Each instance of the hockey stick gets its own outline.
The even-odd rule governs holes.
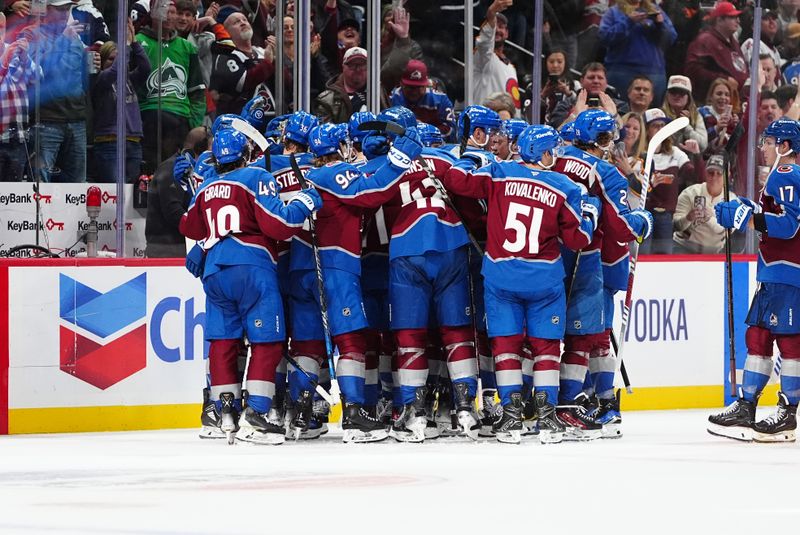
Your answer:
[[[336,379],[335,369],[333,359],[333,347],[328,315],[327,300],[324,284],[321,261],[315,225],[315,219],[313,215],[307,218],[309,224],[312,244],[312,251],[314,260],[319,296],[324,338],[329,371],[332,380]],[[294,174],[302,189],[308,189],[308,184],[297,162],[295,155],[291,153],[290,158],[290,164]]]
[[[737,390],[735,348],[735,331],[733,303],[733,280],[731,234],[732,230],[726,227],[724,245],[725,256],[726,290],[727,320],[729,335],[729,365],[731,396],[736,398]],[[744,132],[744,128],[741,121],[732,133],[723,150],[723,198],[726,203],[730,201],[730,184],[728,168],[731,157],[735,153],[739,141]]]
[[[310,374],[303,369],[292,356],[285,354],[284,357],[293,367],[301,373],[312,386],[316,392],[332,406],[336,403],[334,399],[329,392],[326,391],[318,382],[319,381],[313,379]]]
[[[680,117],[664,125],[653,137],[648,144],[642,183],[641,204],[643,210],[646,206],[646,199],[651,180],[654,155],[664,141],[687,126],[690,121],[685,117]],[[618,346],[617,357],[622,361],[623,352],[632,302],[632,295],[639,249],[639,240],[634,240],[630,246],[630,263],[628,280],[625,299],[622,312],[622,320],[620,334],[618,338]]]
[[[265,167],[267,171],[271,171],[271,160],[269,150],[269,142],[258,130],[245,120],[236,118],[231,121],[231,127],[247,137],[257,145],[264,155],[265,159]]]

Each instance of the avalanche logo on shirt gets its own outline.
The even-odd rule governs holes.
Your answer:
[[[512,96],[515,106],[518,110],[520,107],[520,92],[518,82],[515,78],[511,78],[507,80],[505,89],[508,94]]]

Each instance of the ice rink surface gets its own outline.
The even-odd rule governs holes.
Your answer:
[[[781,533],[797,533],[800,528],[797,488],[800,483],[800,444],[745,444],[710,436],[705,430],[706,411],[625,412],[623,439],[544,446],[529,438],[521,445],[505,445],[486,439],[477,444],[461,439],[442,439],[419,445],[397,443],[392,440],[370,445],[343,445],[337,428],[318,440],[267,447],[198,439],[195,430],[184,430],[0,437],[0,533],[133,534],[277,533],[466,534],[495,532],[584,534],[613,533],[741,534],[781,529]]]

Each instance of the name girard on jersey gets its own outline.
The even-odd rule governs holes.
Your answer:
[[[505,185],[505,196],[511,196],[522,197],[537,201],[550,207],[554,207],[557,202],[557,194],[530,182],[520,182],[508,181]]]
[[[208,187],[204,191],[204,199],[206,202],[212,199],[218,198],[225,199],[229,199],[231,194],[231,186],[226,184],[215,184]]]

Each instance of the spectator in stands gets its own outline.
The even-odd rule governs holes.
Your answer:
[[[584,68],[580,81],[581,89],[576,96],[566,97],[557,105],[550,118],[550,124],[557,128],[566,122],[574,120],[578,114],[590,107],[599,107],[604,109],[613,116],[623,115],[629,111],[627,103],[617,99],[613,96],[607,82],[605,67],[600,63],[589,63]]]
[[[782,81],[780,72],[776,67],[773,57],[767,54],[762,54],[759,58],[759,62],[762,70],[764,71],[765,79],[765,83],[762,87],[762,89],[770,91],[775,91]],[[749,80],[745,83],[748,84]]]
[[[708,15],[711,20],[710,27],[699,34],[689,47],[686,60],[685,73],[693,82],[695,100],[704,104],[711,85],[718,78],[727,79],[738,92],[748,77],[748,66],[734,35],[739,29],[739,17],[741,13],[731,2],[719,1]]]
[[[780,0],[778,7],[778,20],[781,30],[785,32],[790,24],[798,22],[798,10],[800,10],[800,0]]]
[[[546,77],[543,81],[542,85],[541,96],[542,117],[544,122],[549,122],[550,115],[558,104],[566,98],[574,96],[574,92],[580,89],[580,84],[574,81],[568,67],[566,52],[560,49],[554,49],[546,56],[545,63]],[[526,88],[526,94],[529,95],[532,88],[532,84]]]
[[[37,159],[41,180],[47,182],[86,182],[86,122],[88,111],[87,93],[89,86],[89,77],[87,55],[80,37],[83,26],[69,17],[72,4],[71,0],[48,0],[46,13],[43,23],[38,29],[34,26],[25,31],[30,35],[28,54],[34,58],[41,58],[42,77],[40,87],[39,123],[35,130],[39,138],[40,155]],[[94,66],[99,69],[99,55]]]
[[[674,75],[669,78],[667,86],[667,92],[662,105],[662,109],[668,118],[673,119],[683,116],[689,118],[689,125],[673,136],[673,140],[681,149],[688,138],[697,141],[701,152],[705,151],[708,145],[708,134],[704,120],[697,107],[692,96],[692,85],[690,79],[681,75]]]
[[[707,162],[704,182],[688,186],[679,194],[673,219],[674,230],[673,239],[673,252],[680,254],[718,254],[724,252],[725,229],[718,224],[714,215],[714,206],[724,200],[723,190],[724,186],[723,173],[724,162],[722,155],[712,155]],[[730,192],[731,201],[737,198],[735,192]],[[734,246],[735,251],[741,250],[741,243]],[[743,233],[732,233],[743,237]]]
[[[176,30],[179,36],[187,40],[196,47],[203,82],[207,88],[210,87],[210,80],[212,68],[212,55],[211,48],[216,40],[215,34],[211,31],[216,23],[216,17],[219,12],[220,6],[215,1],[211,4],[202,17],[198,18],[197,13],[197,7],[192,0],[175,0],[177,14],[176,23]]]
[[[504,121],[515,117],[516,110],[513,100],[508,93],[498,92],[491,95],[485,100],[481,104],[498,113],[500,119]]]
[[[359,111],[367,111],[366,83],[367,79],[367,51],[360,47],[355,47],[348,50],[343,59],[343,69],[342,73],[329,81],[326,86],[326,90],[317,97],[314,107],[314,113],[319,117],[321,122],[329,122],[338,123],[347,122],[353,113]],[[382,97],[382,107],[386,107],[389,103]]]
[[[798,87],[795,85],[786,84],[778,88],[775,92],[777,103],[783,114],[781,118],[796,120],[800,119],[800,99],[797,99]]]
[[[83,25],[83,30],[80,35],[85,47],[92,47],[95,49],[110,39],[110,33],[102,14],[95,6],[92,0],[77,0],[73,5],[71,11],[71,18],[77,21]]]
[[[473,98],[475,102],[482,102],[490,95],[497,92],[508,92],[514,100],[516,110],[521,108],[516,69],[506,57],[504,47],[507,36],[507,21],[501,12],[512,4],[512,0],[494,0],[487,10],[486,18],[483,23],[476,41],[473,62]]]
[[[390,91],[399,85],[401,76],[410,59],[424,61],[422,49],[418,43],[410,38],[409,29],[409,13],[401,7],[393,9],[391,4],[383,7],[383,11],[380,47],[381,53],[381,82],[386,91]]]
[[[642,158],[646,151],[647,147],[646,130],[642,114],[630,112],[624,115],[621,122],[623,127],[621,132],[622,140],[617,143],[612,154],[613,162],[627,179],[632,186],[632,190],[637,196],[641,188],[641,173],[643,166]]]
[[[144,89],[139,95],[143,126],[143,171],[150,175],[159,163],[178,150],[190,129],[201,125],[206,112],[205,89],[199,64],[196,47],[178,35],[175,29],[177,14],[175,4],[171,2],[161,23],[162,48],[159,54],[159,37],[156,31],[158,24],[157,13],[153,12],[152,7],[157,0],[151,0],[151,19],[150,26],[142,28],[135,38],[141,43],[151,64],[151,71]],[[158,133],[159,109],[161,129]],[[159,138],[161,144],[159,153]]]
[[[653,213],[654,223],[653,233],[650,240],[642,244],[640,250],[641,254],[672,254],[673,217],[679,193],[688,185],[695,183],[696,169],[702,172],[702,160],[697,142],[689,139],[685,144],[691,151],[691,156],[674,146],[669,137],[661,145],[653,158],[654,170],[650,183],[651,190],[647,197],[646,209]],[[648,142],[670,120],[659,107],[645,111],[645,120]]]
[[[778,34],[779,30],[778,15],[776,11],[770,10],[764,10],[761,23],[761,40],[759,52],[759,57],[766,55],[770,56],[773,60],[775,65],[780,66],[784,63],[777,48],[780,41]],[[750,62],[753,46],[753,40],[751,36],[743,42],[741,46],[742,53],[748,66]]]
[[[707,150],[713,154],[724,148],[726,142],[740,120],[741,106],[738,90],[735,83],[727,79],[717,78],[711,83],[705,100],[708,104],[699,108],[699,112],[703,118],[707,132],[708,144]]]
[[[352,47],[362,47],[361,27],[355,15],[355,11],[349,3],[339,0],[312,0],[312,23],[321,36],[321,49],[333,71],[341,72],[344,54]]]
[[[390,106],[403,106],[411,110],[419,120],[437,127],[446,139],[450,136],[455,126],[455,119],[452,103],[446,94],[435,91],[431,88],[426,65],[420,60],[409,60],[401,79],[401,85],[392,92],[390,100]]]
[[[677,38],[666,55],[666,73],[683,73],[688,46],[697,36],[702,26],[704,14],[699,0],[664,0],[661,4],[662,8],[672,22],[677,34]]]
[[[40,69],[33,61],[28,51],[31,44],[23,36],[9,44],[5,44],[6,16],[0,12],[0,180],[17,182],[22,181],[26,168],[27,156],[25,144],[29,133],[29,109],[28,105],[29,91],[41,73]]]
[[[630,110],[637,113],[642,114],[648,109],[650,109],[651,105],[654,100],[654,87],[652,82],[646,75],[636,75],[630,82],[627,89],[627,95]]]
[[[762,89],[760,95],[759,106],[757,116],[757,131],[759,136],[769,124],[781,117],[782,113],[777,100],[776,93]]]
[[[236,11],[226,15],[222,10],[218,21],[223,17],[222,23],[231,38],[232,45],[219,43],[215,46],[210,88],[215,99],[218,114],[240,113],[247,101],[262,92],[267,94],[267,106],[264,113],[269,116],[274,115],[275,103],[269,87],[274,75],[274,64],[275,44],[274,37],[268,38],[269,46],[265,49],[254,45],[252,41],[252,27],[242,12]]]
[[[789,62],[796,59],[800,54],[800,23],[794,22],[789,25],[783,33],[783,37],[781,43],[778,47],[779,52],[781,57]],[[786,81],[791,83],[787,77]]]
[[[609,83],[620,89],[628,86],[635,76],[644,74],[652,81],[656,101],[662,100],[666,85],[665,62],[664,51],[677,39],[677,34],[671,22],[664,12],[652,0],[620,0],[603,15],[599,30],[599,38],[606,48],[605,64]]]
[[[108,41],[100,47],[101,71],[95,79],[92,93],[93,101],[94,140],[93,153],[94,176],[97,182],[117,182],[116,154],[117,125],[116,106],[117,97],[116,80],[119,63],[117,59],[117,45],[112,41]],[[126,134],[126,151],[125,178],[127,182],[132,183],[140,176],[142,157],[142,149],[141,142],[143,134],[142,122],[137,93],[143,89],[151,70],[151,65],[141,44],[134,39],[135,33],[132,21],[128,19],[126,42],[128,49],[128,78],[125,92]]]
[[[326,82],[335,75],[325,55],[321,53],[321,36],[313,30],[313,24],[310,32],[311,40],[309,48],[310,58],[310,97],[312,101],[326,88]],[[295,43],[294,18],[286,16],[284,20],[284,88],[285,92],[284,97],[287,102],[293,102],[292,72],[295,59]],[[276,37],[271,35],[267,40],[269,48],[275,49]]]
[[[146,245],[145,256],[152,258],[178,258],[186,256],[186,242],[184,237],[178,230],[179,221],[186,210],[191,199],[191,193],[183,190],[176,182],[173,176],[173,170],[176,159],[183,156],[177,151],[159,165],[149,185],[148,192],[145,231]],[[190,130],[182,144],[182,149],[190,151],[195,159],[204,151],[208,149],[210,138],[207,128],[199,127]]]

